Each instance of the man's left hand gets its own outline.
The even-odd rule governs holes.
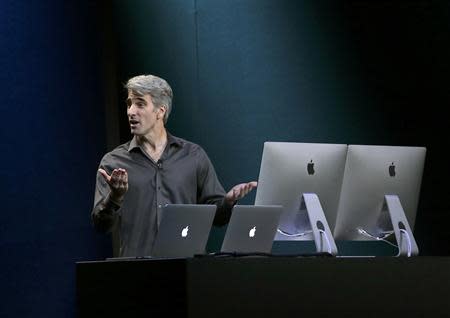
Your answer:
[[[235,204],[237,200],[241,199],[247,195],[250,191],[257,187],[257,182],[255,181],[251,181],[253,182],[243,183],[236,185],[226,194],[225,199],[228,204],[231,205]]]

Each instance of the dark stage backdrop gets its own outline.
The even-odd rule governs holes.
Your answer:
[[[171,132],[200,144],[207,150],[226,189],[239,182],[257,179],[264,141],[282,141],[415,146],[427,147],[427,158],[415,231],[422,255],[448,254],[450,233],[443,225],[449,219],[449,203],[444,200],[447,188],[446,180],[450,175],[444,152],[450,143],[445,137],[445,129],[449,122],[441,111],[449,101],[449,91],[446,82],[448,70],[449,5],[443,2],[419,1],[346,1],[342,2],[330,1],[247,1],[231,0],[217,1],[199,0],[189,1],[115,1],[112,16],[119,62],[114,66],[121,82],[132,76],[144,73],[157,74],[167,79],[174,89],[174,107],[168,126]],[[130,138],[123,101],[119,105],[121,143]],[[216,229],[217,239],[208,246],[218,249],[224,229]],[[253,204],[254,192],[241,203]],[[126,95],[123,89],[117,98],[124,101]]]
[[[123,83],[131,76],[144,73],[156,74],[168,80],[175,92],[174,107],[168,127],[172,133],[202,145],[208,153],[225,188],[240,182],[257,179],[264,140],[286,141],[425,146],[428,150],[415,233],[422,255],[450,255],[449,204],[446,199],[449,170],[445,152],[450,143],[445,131],[449,123],[443,112],[450,100],[447,79],[449,72],[449,4],[443,1],[321,1],[217,0],[112,1],[109,5],[86,0],[69,4],[59,1],[31,1],[27,3],[7,0],[0,3],[0,52],[3,125],[0,130],[3,153],[1,166],[3,207],[0,219],[1,317],[75,317],[75,262],[79,260],[100,259],[111,255],[110,238],[94,233],[89,220],[97,165],[104,153],[130,138],[125,115]],[[223,229],[215,229],[216,242],[211,242],[210,249],[218,246]],[[253,204],[253,193],[241,202]]]
[[[75,262],[81,260],[98,259],[111,252],[110,238],[95,233],[90,224],[89,213],[92,203],[97,162],[106,148],[103,94],[96,17],[98,6],[87,1],[6,1],[0,2],[0,52],[1,110],[2,124],[0,130],[2,154],[0,167],[2,208],[0,215],[0,317],[75,317]]]

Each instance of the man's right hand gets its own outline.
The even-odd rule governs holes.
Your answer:
[[[128,189],[128,175],[126,170],[121,168],[117,168],[119,169],[114,169],[110,175],[103,169],[98,170],[108,184],[111,190],[110,197],[113,202],[119,203],[123,201],[124,196]]]

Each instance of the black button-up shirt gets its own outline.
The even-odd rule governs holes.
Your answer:
[[[99,167],[105,170],[110,174],[115,168],[124,168],[128,174],[128,190],[120,207],[109,199],[110,188],[101,174],[97,173],[96,187],[92,217],[93,223],[98,230],[105,232],[113,231],[113,238],[119,245],[115,252],[115,256],[143,256],[150,255],[161,216],[160,208],[166,204],[216,204],[218,207],[214,224],[222,225],[228,222],[232,207],[224,203],[225,192],[217,177],[213,165],[204,150],[198,145],[168,134],[168,143],[160,159],[156,162],[150,158],[147,154],[137,143],[135,137],[130,141],[119,146],[104,156]]]

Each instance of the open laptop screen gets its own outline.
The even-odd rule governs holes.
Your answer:
[[[152,251],[152,257],[192,257],[197,254],[204,254],[209,235],[217,208],[217,205],[183,204],[170,204],[162,207],[162,218]]]
[[[282,206],[263,206],[241,205],[236,205],[233,209],[229,224],[227,228],[221,249],[221,252],[228,253],[270,253],[272,248],[273,242],[278,226],[282,210]]]

